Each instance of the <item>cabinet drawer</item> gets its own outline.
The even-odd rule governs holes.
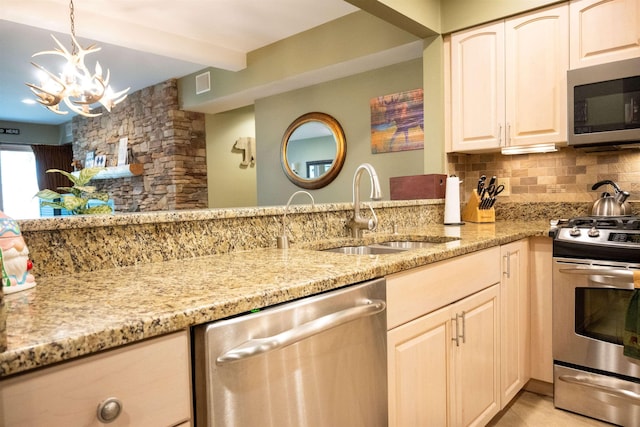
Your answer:
[[[187,331],[183,331],[120,348],[5,380],[0,382],[0,425],[13,427],[22,426],[104,426],[97,418],[98,405],[109,398],[118,398],[122,404],[121,414],[108,426],[173,426],[189,420],[191,416],[191,397],[189,341]]]
[[[387,327],[390,329],[459,300],[500,281],[500,247],[495,247],[407,271],[387,276]]]

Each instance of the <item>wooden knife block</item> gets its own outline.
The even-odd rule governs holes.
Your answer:
[[[462,212],[462,220],[465,221],[479,223],[490,223],[495,222],[495,210],[493,207],[489,209],[479,209],[480,202],[481,200],[478,194],[476,189],[474,189],[470,197],[470,198]]]

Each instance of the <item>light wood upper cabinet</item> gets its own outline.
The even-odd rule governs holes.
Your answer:
[[[570,63],[571,69],[579,68],[631,58],[640,57],[640,0],[575,0],[570,2],[570,26],[571,30]]]
[[[566,141],[566,74],[569,58],[568,4],[563,4],[452,34],[451,41],[450,73],[451,95],[451,151],[461,152],[494,150],[502,147]]]
[[[501,314],[501,407],[504,408],[526,384],[530,377],[530,298],[529,275],[529,240],[521,240],[501,246],[502,270],[502,278],[500,290]]]
[[[569,64],[569,41],[568,8],[566,4],[520,16],[505,21],[506,113],[506,121],[505,146],[519,146],[544,143],[558,143],[567,141],[567,93],[566,74]]]
[[[505,120],[504,41],[504,22],[499,22],[453,34],[451,40],[451,134],[453,151],[468,151],[497,148],[503,145]]]
[[[79,359],[41,370],[0,381],[0,426],[20,427],[41,426],[102,426],[106,424],[98,419],[98,405],[104,403],[118,405],[111,398],[119,399],[121,411],[108,426],[165,426],[190,425],[192,401],[191,394],[189,337],[186,330]]]

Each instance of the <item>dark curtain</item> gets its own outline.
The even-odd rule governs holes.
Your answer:
[[[48,189],[55,191],[60,187],[69,187],[73,185],[68,178],[58,173],[45,173],[50,169],[58,169],[71,172],[73,167],[71,165],[73,158],[72,144],[67,144],[63,145],[31,145],[35,157],[37,178],[39,190]]]

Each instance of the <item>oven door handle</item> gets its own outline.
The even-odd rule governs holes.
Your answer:
[[[220,366],[257,356],[288,346],[322,332],[361,318],[373,315],[384,311],[386,307],[386,303],[381,300],[371,300],[361,305],[335,312],[310,321],[272,336],[251,339],[219,356],[216,360],[216,364]]]
[[[597,275],[606,276],[624,279],[628,279],[629,283],[633,283],[633,270],[619,269],[595,268],[563,268],[559,269],[559,272],[562,273],[584,275]]]
[[[559,375],[559,380],[569,383],[592,388],[611,394],[615,396],[632,400],[640,404],[640,394],[626,389],[616,388],[591,381],[586,377],[566,375]]]

